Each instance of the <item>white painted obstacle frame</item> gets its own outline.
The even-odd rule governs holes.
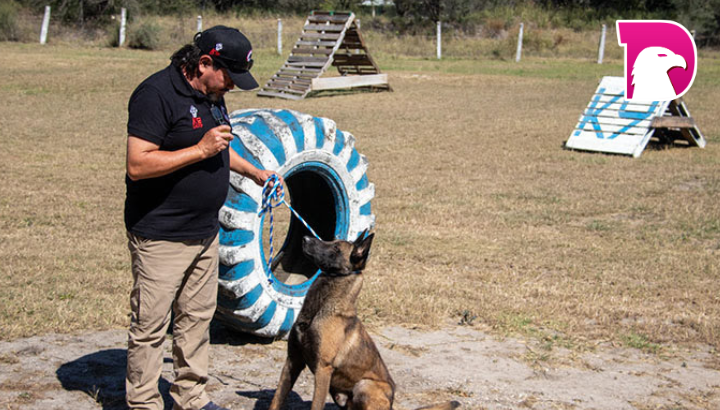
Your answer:
[[[601,81],[590,102],[582,114],[565,146],[572,149],[629,155],[639,157],[657,130],[662,129],[674,139],[685,139],[689,145],[703,148],[706,142],[701,132],[690,115],[687,105],[682,99],[667,101],[657,101],[646,103],[630,102],[625,99],[625,77],[606,76]]]

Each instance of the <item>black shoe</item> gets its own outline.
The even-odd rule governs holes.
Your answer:
[[[222,407],[218,405],[211,401],[201,408],[201,410],[229,410],[229,409]]]

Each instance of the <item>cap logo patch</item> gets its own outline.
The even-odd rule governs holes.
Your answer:
[[[247,62],[251,61],[252,57],[252,54],[253,52],[254,51],[250,50],[247,55],[246,60]]]
[[[212,56],[220,56],[220,52],[223,48],[223,44],[221,43],[216,43],[215,48],[210,50],[209,53]]]

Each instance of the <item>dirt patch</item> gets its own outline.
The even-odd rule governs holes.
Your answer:
[[[379,330],[374,336],[398,386],[396,408],[406,409],[446,399],[459,400],[465,409],[720,409],[720,374],[717,353],[704,346],[674,351],[668,355],[646,354],[635,349],[601,346],[586,354],[557,348],[550,350],[538,343],[508,338],[500,340],[474,328],[458,326],[436,331],[427,331],[390,327]],[[120,330],[73,335],[52,334],[0,343],[3,370],[0,374],[0,409],[124,409],[124,382],[126,359],[126,332]],[[214,400],[233,409],[266,409],[270,403],[284,359],[286,343],[264,344],[218,327],[212,331],[212,360],[209,390]],[[309,409],[312,392],[312,376],[306,371],[301,376],[288,402],[287,409]],[[173,378],[170,345],[166,343],[166,353],[160,388],[169,404],[168,389]],[[325,409],[335,409],[334,405],[328,404]]]

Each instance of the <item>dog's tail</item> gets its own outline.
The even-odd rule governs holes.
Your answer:
[[[460,403],[456,401],[449,401],[447,402],[434,404],[434,405],[427,406],[416,409],[417,410],[452,410],[456,409],[460,407]]]

